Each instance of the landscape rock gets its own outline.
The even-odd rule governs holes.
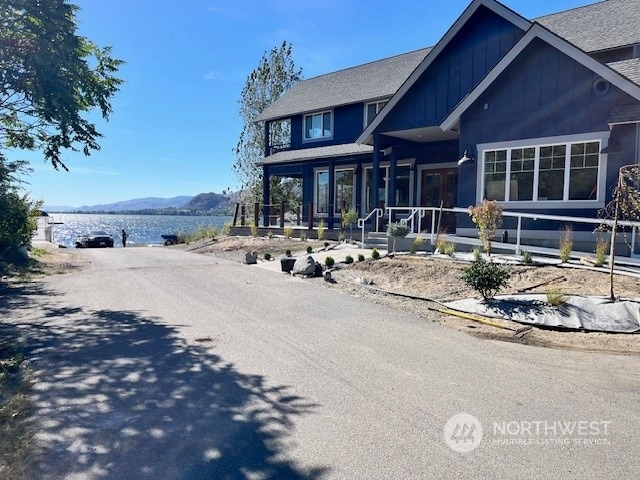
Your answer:
[[[306,255],[301,257],[296,260],[291,273],[295,275],[305,275],[310,276],[315,274],[316,270],[316,262],[310,255]]]
[[[257,258],[253,252],[246,252],[244,255],[244,257],[243,262],[246,264],[257,264]]]

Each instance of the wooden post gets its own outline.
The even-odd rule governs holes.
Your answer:
[[[301,224],[301,212],[300,205],[296,206],[296,218],[297,226],[300,226]]]
[[[259,203],[255,202],[257,203],[254,203],[254,225],[257,227],[259,227],[260,223],[259,222]]]
[[[310,202],[308,206],[308,229],[311,230],[313,229],[313,202]]]
[[[232,226],[233,225],[235,228],[236,224],[238,215],[239,207],[240,206],[239,203],[236,203],[234,213]]]
[[[281,201],[280,206],[280,228],[284,228],[285,210],[285,205],[284,201]]]
[[[245,226],[246,209],[246,205],[243,204],[241,207],[241,211],[240,224],[241,226]]]

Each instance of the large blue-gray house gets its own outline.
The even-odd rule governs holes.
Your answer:
[[[324,218],[330,229],[337,222],[342,208],[355,208],[361,218],[377,206],[470,206],[485,198],[498,200],[506,210],[594,217],[609,199],[621,165],[640,163],[640,0],[607,0],[529,21],[495,0],[474,0],[435,46],[301,81],[255,119],[265,123],[266,152],[262,164],[265,180],[272,176],[302,178],[304,204],[313,204],[313,217]],[[290,123],[291,138],[286,148],[268,143],[272,124],[285,121]],[[450,232],[466,228],[453,218],[446,226]],[[270,203],[269,181],[264,182],[264,204]],[[457,165],[462,157],[474,160]]]

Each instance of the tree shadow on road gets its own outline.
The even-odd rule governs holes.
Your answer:
[[[291,460],[289,435],[296,417],[313,412],[318,406],[295,394],[290,386],[269,386],[262,376],[243,373],[214,353],[215,345],[189,344],[178,336],[178,329],[135,311],[87,310],[66,306],[41,287],[31,285],[13,290],[11,300],[0,298],[0,335],[20,336],[34,369],[33,403],[37,445],[30,467],[33,478],[58,478],[65,476],[100,478],[227,479],[245,478],[278,479],[322,478],[329,470],[323,466],[302,466]],[[28,318],[17,312],[15,307],[30,310]]]

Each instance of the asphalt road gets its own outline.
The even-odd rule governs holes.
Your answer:
[[[90,269],[30,283],[0,304],[1,329],[17,329],[29,348],[34,374],[34,426],[39,449],[32,457],[33,479],[237,479],[338,478],[342,479],[527,478],[637,478],[640,465],[637,446],[640,435],[640,358],[550,350],[478,339],[364,300],[325,289],[322,280],[303,280],[257,268],[163,248],[122,248],[78,252],[92,261]],[[463,412],[474,417],[453,417]]]

